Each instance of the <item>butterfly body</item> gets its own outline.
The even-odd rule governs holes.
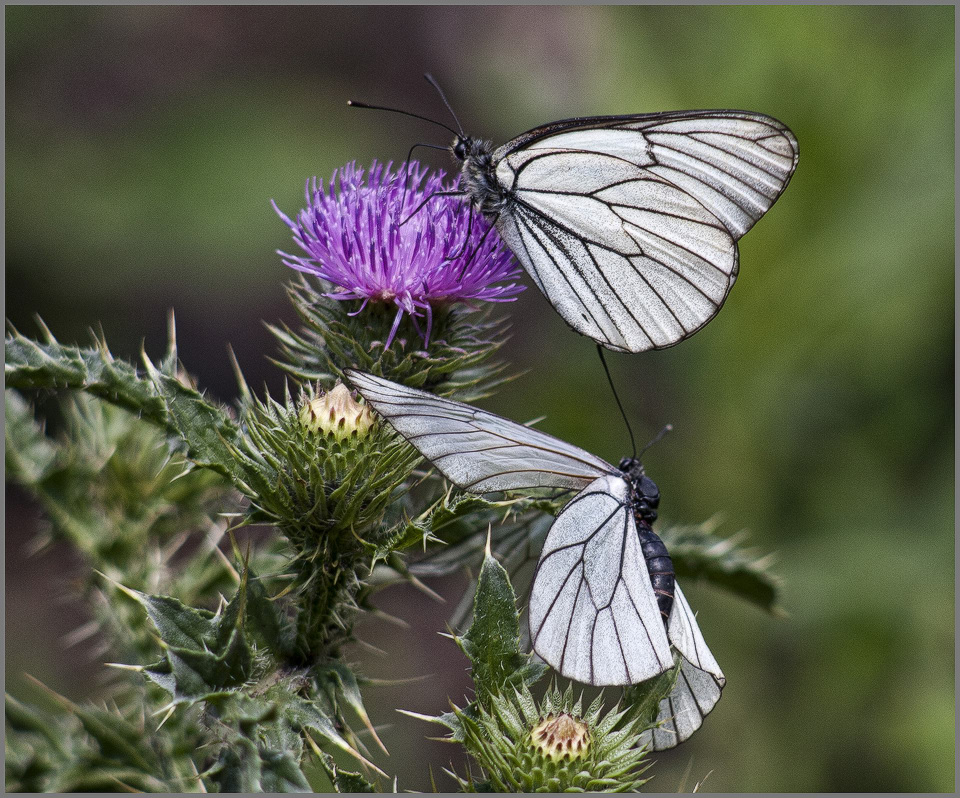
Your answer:
[[[461,175],[462,185],[473,205],[490,221],[497,221],[502,213],[508,212],[512,201],[509,190],[505,189],[496,178],[492,144],[487,141],[470,137],[458,136],[449,150],[461,164]]]
[[[494,150],[489,142],[459,134],[449,150],[461,164],[461,188],[468,199],[494,226],[541,291],[573,329],[612,350],[634,352],[669,347],[697,332],[718,312],[738,275],[739,263],[737,242],[784,191],[797,164],[797,142],[790,129],[771,117],[744,111],[682,111],[648,114],[567,119],[532,129]]]

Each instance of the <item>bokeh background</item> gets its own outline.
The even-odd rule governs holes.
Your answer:
[[[346,108],[347,98],[386,103],[444,119],[444,110],[420,74],[431,70],[443,84],[468,131],[501,142],[537,124],[568,116],[711,107],[753,109],[783,119],[800,139],[800,166],[785,196],[741,243],[741,276],[721,314],[695,337],[672,350],[609,358],[639,438],[648,438],[669,420],[677,430],[646,456],[663,494],[663,520],[696,522],[720,513],[723,533],[748,529],[757,548],[778,552],[788,618],[774,618],[706,587],[683,585],[729,681],[721,704],[690,743],[657,758],[655,789],[669,792],[708,775],[704,791],[952,791],[954,783],[954,13],[953,7],[157,8],[6,7],[6,314],[22,331],[36,332],[31,315],[39,312],[62,341],[85,341],[87,327],[100,321],[116,354],[161,353],[168,307],[176,310],[182,359],[213,395],[228,401],[236,392],[225,348],[231,342],[251,384],[281,385],[262,320],[294,320],[281,286],[290,275],[273,250],[293,246],[268,200],[296,212],[306,177],[325,176],[348,160],[402,159],[413,141],[446,143],[436,128],[409,119]],[[381,606],[415,623],[409,634],[371,621],[360,632],[390,657],[355,652],[367,674],[393,678],[432,674],[428,682],[371,692],[372,714],[393,754],[383,765],[408,789],[429,789],[430,777],[458,755],[452,747],[424,741],[436,731],[393,710],[441,711],[467,689],[466,662],[441,632],[450,607],[397,587],[380,595]],[[570,332],[534,288],[514,304],[510,360],[526,373],[485,405],[519,421],[546,414],[543,428],[615,462],[629,447],[591,343]],[[7,687],[27,695],[26,670],[72,698],[96,695],[103,662],[83,647],[65,650],[62,637],[83,620],[83,609],[61,599],[77,564],[65,550],[27,557],[38,513],[21,495],[8,489],[6,564]],[[439,587],[454,604],[465,582],[452,578]],[[449,169],[444,153],[427,153],[431,163]]]

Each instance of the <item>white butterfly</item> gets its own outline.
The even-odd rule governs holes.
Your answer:
[[[564,676],[591,685],[629,685],[653,678],[675,666],[671,645],[682,657],[681,669],[674,692],[660,704],[660,718],[665,724],[649,738],[655,748],[668,748],[692,735],[718,700],[726,679],[706,644],[684,595],[675,583],[667,551],[651,528],[660,494],[637,460],[625,457],[618,469],[589,453],[542,432],[470,406],[349,369],[346,376],[371,406],[458,487],[476,493],[535,488],[574,489],[578,491],[557,517],[546,538],[532,584],[529,605],[530,636],[536,653]]]
[[[461,185],[473,204],[492,223],[545,296],[574,330],[613,350],[636,352],[672,346],[696,332],[718,312],[738,275],[739,260],[737,242],[776,201],[788,184],[798,161],[797,139],[785,125],[766,115],[741,111],[709,110],[568,119],[532,129],[495,150],[490,143],[459,134],[450,150],[462,162]]]

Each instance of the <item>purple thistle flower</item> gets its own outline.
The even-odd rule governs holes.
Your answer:
[[[444,171],[432,172],[415,161],[409,163],[409,181],[405,164],[396,171],[375,161],[367,172],[351,163],[335,171],[326,192],[322,180],[307,180],[305,209],[292,221],[273,204],[274,209],[291,229],[296,242],[307,256],[295,256],[278,251],[287,266],[330,282],[338,289],[325,295],[340,300],[361,300],[363,305],[350,316],[361,312],[369,302],[393,303],[398,309],[385,347],[390,347],[404,313],[409,314],[418,328],[415,317],[426,316],[425,346],[429,339],[434,306],[463,300],[510,301],[525,287],[513,281],[521,274],[510,252],[497,235],[487,234],[491,225],[474,210],[472,225],[468,203],[448,196],[437,196],[421,205],[433,193],[456,189],[456,184],[446,184]]]

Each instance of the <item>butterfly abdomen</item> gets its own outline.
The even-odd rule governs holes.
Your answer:
[[[675,576],[671,559],[663,542],[648,524],[638,519],[637,530],[642,552],[646,562],[650,579],[661,615],[666,626],[668,622],[674,599]]]

